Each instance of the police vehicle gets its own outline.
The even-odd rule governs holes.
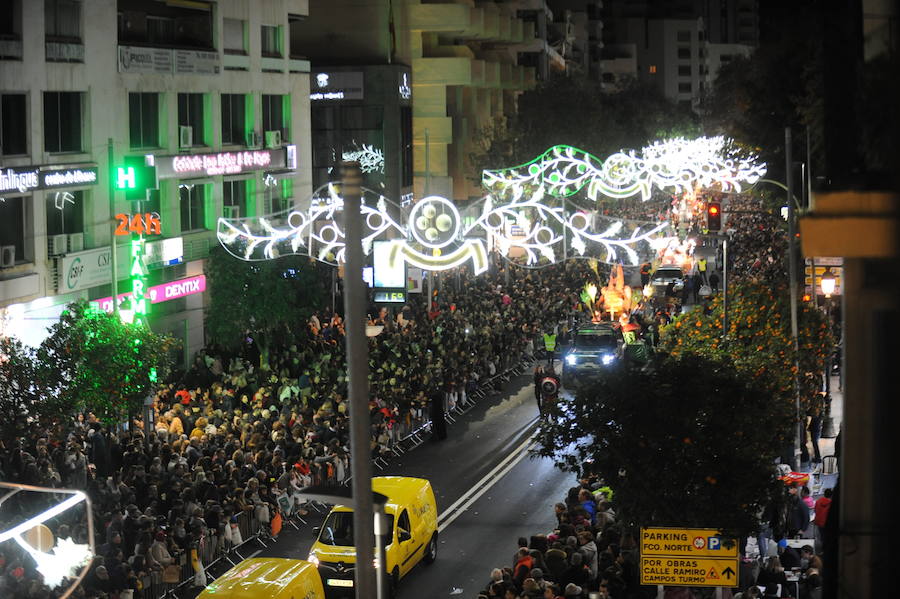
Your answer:
[[[584,325],[578,328],[574,335],[572,344],[563,358],[562,383],[564,387],[571,388],[587,378],[600,375],[621,359],[623,343],[622,336],[618,329],[609,323]]]

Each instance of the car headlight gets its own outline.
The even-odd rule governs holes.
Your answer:
[[[605,354],[601,356],[601,360],[602,364],[607,365],[611,364],[615,359],[615,356],[612,354]]]
[[[308,561],[317,567],[318,567],[320,563],[319,559],[315,553],[310,553],[307,560]]]
[[[566,363],[569,365],[573,366],[577,364],[577,356],[573,355],[570,355],[566,356]]]

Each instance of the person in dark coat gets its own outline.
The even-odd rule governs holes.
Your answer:
[[[443,406],[443,394],[438,390],[431,394],[430,398],[430,415],[432,423],[432,435],[431,440],[436,442],[447,438],[447,429]]]
[[[534,383],[534,391],[539,411],[539,415],[543,413],[541,383],[544,377],[544,369],[540,364],[535,367],[533,379]]]

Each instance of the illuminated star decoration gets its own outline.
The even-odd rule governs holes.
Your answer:
[[[18,536],[13,537],[21,547],[35,560],[38,570],[44,578],[44,583],[51,588],[59,586],[65,578],[69,578],[81,567],[91,559],[92,554],[87,544],[75,544],[71,539],[59,539],[56,546],[52,549],[52,553],[48,553],[37,550]]]
[[[57,210],[63,211],[66,203],[75,204],[74,197],[72,193],[66,192],[55,192],[54,197],[54,205]]]

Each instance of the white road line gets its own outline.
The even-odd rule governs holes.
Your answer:
[[[527,457],[530,450],[535,445],[534,438],[530,437],[517,448],[481,480],[440,515],[438,531],[441,532],[463,513],[467,509],[520,462]]]

